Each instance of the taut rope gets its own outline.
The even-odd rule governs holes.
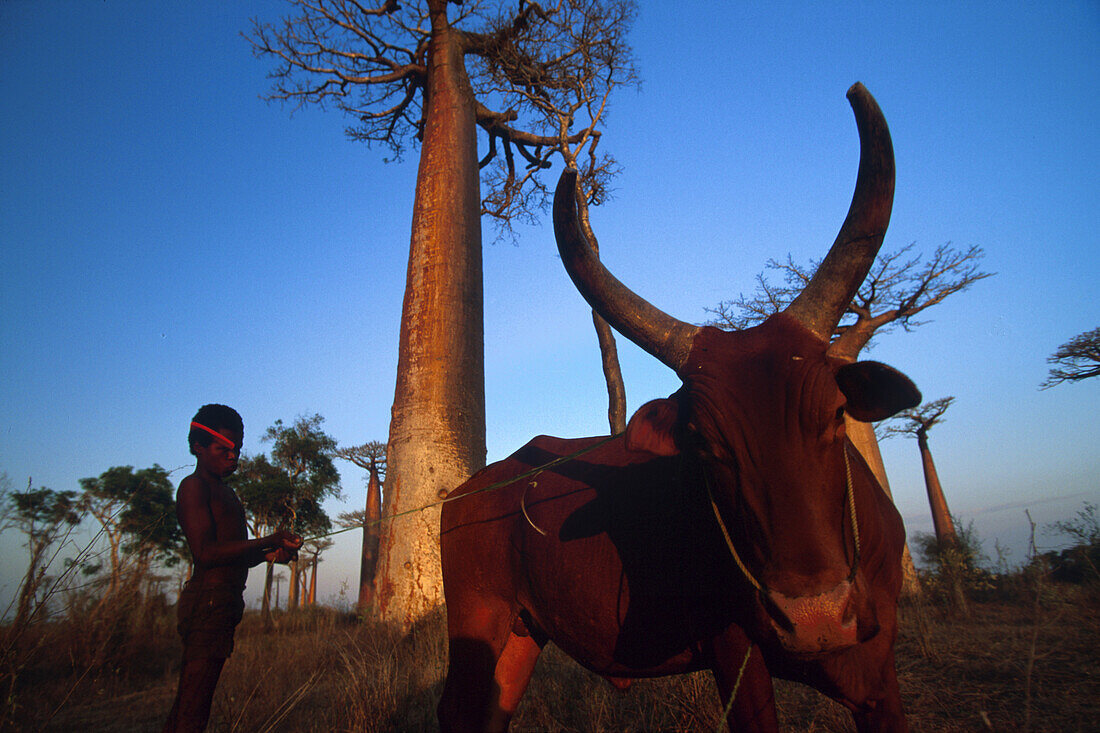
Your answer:
[[[454,496],[450,496],[423,506],[384,516],[377,519],[312,537],[304,541],[309,541],[336,535],[349,531],[358,530],[400,517],[429,509],[453,501],[478,494],[500,489],[523,479],[535,476],[548,469],[567,462],[592,451],[621,436],[622,432],[609,436],[566,456],[561,456],[547,463],[510,478],[489,485],[473,491]]]

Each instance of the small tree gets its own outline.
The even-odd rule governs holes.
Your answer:
[[[80,479],[81,489],[80,510],[89,512],[97,519],[108,542],[110,569],[106,599],[118,591],[124,575],[133,571],[132,580],[143,581],[153,561],[171,565],[178,561],[183,538],[175,517],[174,488],[166,471],[157,464],[149,468],[136,471],[131,466],[111,467],[98,477]]]
[[[5,505],[0,512],[6,519],[0,529],[15,528],[27,536],[26,544],[29,554],[29,563],[18,593],[16,614],[10,625],[16,632],[29,622],[36,608],[35,599],[50,563],[46,556],[51,547],[82,520],[78,508],[78,498],[75,491],[56,491],[42,487],[32,490],[30,478],[26,490],[21,492],[4,493],[0,500]]]
[[[245,508],[247,519],[254,537],[269,535],[279,528],[290,526],[290,516],[284,499],[293,490],[288,476],[272,465],[265,455],[241,457],[238,469],[228,482],[233,487]],[[269,561],[266,565],[264,586],[261,603],[261,614],[266,627],[271,624],[271,595],[274,578],[274,563]]]
[[[1094,377],[1100,376],[1100,327],[1078,335],[1063,344],[1048,358],[1047,362],[1054,365],[1050,370],[1047,378],[1041,386],[1042,390],[1064,382],[1075,382]]]
[[[915,533],[913,540],[920,557],[933,570],[927,578],[936,593],[946,597],[957,610],[964,615],[969,615],[969,604],[967,598],[967,589],[989,589],[989,575],[981,566],[986,559],[983,553],[980,540],[972,522],[963,527],[956,517],[952,517],[954,539],[949,542],[943,542],[933,533]]]
[[[262,441],[272,443],[270,465],[276,470],[267,474],[271,481],[261,486],[264,499],[259,511],[278,523],[277,527],[290,530],[305,536],[327,531],[332,524],[320,505],[325,498],[340,498],[340,476],[332,461],[337,442],[322,430],[323,417],[316,413],[312,417],[298,417],[291,426],[285,426],[280,419],[264,433]],[[301,569],[299,560],[290,562],[291,579],[287,610],[294,610],[298,604],[298,590]]]

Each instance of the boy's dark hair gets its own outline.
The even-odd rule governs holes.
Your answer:
[[[232,408],[221,404],[208,404],[201,407],[192,419],[193,422],[203,425],[213,430],[226,429],[238,431],[243,435],[244,430],[242,417]],[[204,430],[192,427],[189,432],[188,440],[190,453],[195,456],[194,444],[204,447],[209,446],[215,438]]]

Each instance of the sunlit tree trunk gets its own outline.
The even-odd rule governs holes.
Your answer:
[[[316,602],[317,576],[319,562],[317,556],[314,556],[311,561],[309,580],[308,600],[307,602],[310,607],[314,606]]]
[[[379,540],[379,520],[381,516],[381,500],[380,483],[377,468],[372,460],[368,485],[364,516],[359,592],[357,602],[357,613],[362,617],[373,613],[372,605],[374,600],[373,587],[378,562]]]
[[[265,629],[270,629],[272,625],[271,608],[271,594],[274,575],[274,563],[268,561],[266,564],[264,588],[263,590],[261,608],[261,616],[263,623]],[[276,608],[277,606],[277,597],[276,599]]]
[[[444,0],[431,0],[433,36],[428,47],[425,125],[414,201],[411,244],[401,322],[396,386],[387,451],[385,514],[390,515],[432,504],[485,464],[485,440],[482,273],[479,181],[473,93],[464,67],[461,35],[447,27]],[[438,534],[440,510],[437,506],[392,520],[384,526],[375,587],[380,617],[405,629],[443,601]]]
[[[30,542],[30,563],[18,595],[17,613],[11,625],[12,629],[18,630],[26,623],[30,616],[42,577],[41,559],[46,547],[45,543],[32,538]]]
[[[293,611],[297,609],[299,605],[299,593],[301,564],[301,560],[293,560],[289,563],[290,575],[288,586],[287,606],[286,604],[287,611]]]
[[[919,431],[917,436],[926,486],[936,537],[941,546],[957,544],[957,536],[931,453],[928,444],[927,434],[923,431]]]
[[[958,551],[958,538],[928,445],[927,432],[922,428],[917,431],[918,444],[921,456],[926,486],[940,558],[941,568],[947,578],[955,607],[965,615],[969,615],[969,606],[963,585],[965,569],[963,556]]]

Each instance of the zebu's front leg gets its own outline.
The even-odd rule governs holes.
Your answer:
[[[751,645],[741,628],[733,627],[715,641],[713,651],[714,659],[712,667],[723,708],[729,707],[727,721],[730,731],[754,733],[775,733],[779,730],[776,712],[772,679],[759,646]],[[731,694],[736,694],[731,705],[730,700]]]

